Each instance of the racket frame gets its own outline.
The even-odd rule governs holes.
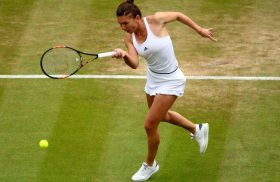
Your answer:
[[[55,46],[46,50],[42,55],[40,61],[40,66],[43,73],[50,78],[55,79],[62,79],[67,78],[75,74],[83,67],[90,62],[91,62],[99,58],[109,57],[114,55],[116,53],[114,52],[106,52],[97,54],[84,52],[68,46],[64,45],[58,45],[56,46]],[[66,48],[76,52],[79,56],[80,62],[80,66],[72,73],[68,75],[57,75],[57,77],[51,75],[46,72],[43,65],[44,56],[50,51],[58,48]],[[83,59],[83,55],[86,55],[91,57],[91,59],[86,61]]]

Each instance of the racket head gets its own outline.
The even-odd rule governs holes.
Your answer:
[[[40,65],[42,70],[45,75],[53,79],[61,79],[66,78],[74,74],[80,70],[83,66],[83,61],[82,56],[80,52],[70,47],[68,47],[64,45],[59,45],[61,46],[56,46],[49,49],[44,52],[41,58]]]

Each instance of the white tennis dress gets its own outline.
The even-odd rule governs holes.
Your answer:
[[[186,84],[186,79],[183,73],[178,67],[178,62],[175,56],[172,41],[169,35],[164,37],[159,37],[154,34],[151,30],[145,16],[144,20],[145,26],[147,30],[147,37],[145,43],[139,44],[137,41],[134,33],[132,34],[132,38],[133,44],[137,51],[139,55],[145,58],[147,63],[147,80],[145,88],[146,93],[152,96],[159,94],[171,95],[182,96],[184,92],[185,82]]]

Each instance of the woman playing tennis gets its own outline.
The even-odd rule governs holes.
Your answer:
[[[198,124],[193,123],[176,112],[170,110],[176,99],[183,95],[186,79],[184,75],[178,66],[178,62],[175,56],[171,39],[166,28],[166,24],[177,21],[194,29],[198,34],[211,40],[216,41],[209,29],[202,28],[194,22],[187,16],[179,12],[158,12],[150,16],[143,17],[138,6],[134,4],[133,0],[128,0],[119,5],[116,12],[118,22],[123,30],[126,32],[124,41],[128,51],[116,48],[114,58],[123,59],[127,65],[134,69],[138,67],[139,63],[138,56],[139,55],[145,58],[147,62],[147,80],[145,88],[147,103],[149,109],[146,116],[144,126],[147,136],[148,153],[145,160],[140,168],[132,177],[132,181],[143,181],[148,180],[151,176],[159,170],[159,165],[155,160],[160,140],[160,136],[158,130],[158,126],[161,121],[167,122],[171,124],[179,126],[190,132],[198,143],[200,153],[205,153],[208,143],[208,134],[209,128],[208,123]]]

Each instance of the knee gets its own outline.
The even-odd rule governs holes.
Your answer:
[[[155,134],[157,131],[158,123],[157,125],[158,122],[157,121],[147,120],[146,119],[144,126],[144,128],[146,132],[148,135],[151,134]]]
[[[158,125],[154,123],[149,122],[145,122],[144,129],[145,129],[148,140],[151,142],[151,141],[158,144],[160,143],[160,138],[158,130]]]
[[[144,128],[147,134],[149,134],[153,132],[154,130],[155,132],[155,128],[152,124],[148,123],[145,123]]]

